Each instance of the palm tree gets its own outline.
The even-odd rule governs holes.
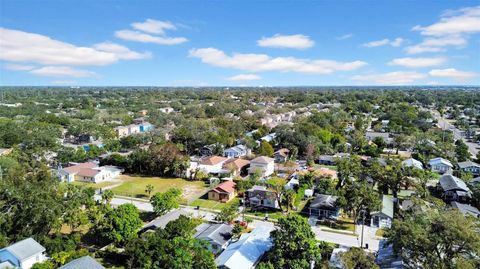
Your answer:
[[[150,184],[149,183],[146,187],[145,191],[148,195],[149,199],[151,198],[151,193],[153,192],[154,188],[154,186]]]

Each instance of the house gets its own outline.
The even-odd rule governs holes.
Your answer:
[[[438,186],[439,190],[443,192],[443,199],[448,202],[452,201],[463,202],[467,202],[471,198],[472,192],[462,180],[452,175],[444,175],[440,178]]]
[[[320,155],[318,159],[318,163],[324,165],[328,165],[332,166],[336,165],[336,160],[339,159],[347,158],[351,155],[348,153],[337,153],[333,155]]]
[[[376,132],[371,132],[367,131],[365,135],[365,136],[369,142],[373,142],[375,139],[376,138],[382,138],[385,143],[388,144],[392,144],[394,140],[393,139],[391,134],[390,133]]]
[[[247,147],[244,145],[238,145],[224,150],[223,155],[228,158],[237,158],[242,157],[248,155],[249,151]]]
[[[423,170],[423,164],[419,161],[413,158],[410,158],[403,161],[402,160],[402,165],[405,167],[413,167],[418,169]]]
[[[273,174],[274,172],[274,159],[272,158],[267,157],[263,156],[261,156],[251,160],[250,165],[249,173],[252,174],[256,173],[258,171],[260,172],[262,177],[267,177]]]
[[[248,169],[250,165],[250,161],[248,160],[242,159],[236,158],[238,159],[230,159],[226,161],[223,165],[223,168],[227,170],[231,171],[233,176],[244,176],[248,174]]]
[[[470,161],[464,161],[466,162],[462,162],[458,163],[459,168],[463,171],[469,173],[470,173],[475,176],[479,176],[480,174],[480,164]]]
[[[371,213],[371,227],[386,228],[390,228],[393,220],[394,212],[394,207],[393,196],[383,195],[382,200],[382,207],[381,211]]]
[[[436,158],[429,160],[429,164],[431,171],[440,173],[441,174],[447,173],[451,173],[452,171],[453,166],[450,161],[440,157],[439,157],[437,158]]]
[[[198,168],[209,174],[224,174],[229,173],[229,171],[223,168],[224,163],[229,159],[224,157],[213,155],[215,156],[211,156],[207,157],[201,159],[198,165]]]
[[[251,233],[245,233],[240,236],[239,240],[231,244],[216,258],[215,262],[218,268],[223,269],[247,269],[254,268],[260,261],[265,252],[267,252],[272,246],[270,235],[272,228],[264,226],[256,227]]]
[[[402,257],[396,254],[393,248],[393,245],[388,243],[389,242],[385,239],[381,239],[379,243],[379,248],[376,257],[375,262],[379,267],[381,269],[401,269],[405,268],[404,263]]]
[[[83,163],[74,163],[70,166],[65,168],[59,167],[57,173],[60,181],[69,183],[77,181],[96,183],[113,180],[114,179],[121,174],[122,170],[114,166],[99,166],[95,163],[91,162],[87,162]]]
[[[328,195],[324,194],[317,194],[313,201],[310,203],[309,210],[309,216],[315,216],[318,218],[326,218],[335,219],[339,217],[339,213],[340,209],[337,207],[336,202],[338,198],[337,196]]]
[[[201,223],[196,229],[196,233],[194,234],[194,238],[202,240],[209,242],[209,247],[210,251],[216,255],[220,253],[225,249],[226,249],[229,243],[232,236],[232,226],[224,224],[217,224]]]
[[[15,243],[0,250],[0,268],[11,268],[28,269],[32,267],[35,263],[41,263],[47,260],[47,256],[45,254],[46,249],[36,241],[32,238],[28,238],[21,241]]]
[[[163,108],[159,108],[158,110],[163,113],[168,114],[174,112],[174,109],[170,107],[167,107]]]
[[[337,248],[334,248],[332,251],[329,261],[329,268],[342,269],[346,268],[345,267],[340,257],[341,255],[339,254],[346,252],[351,248],[345,246],[341,246],[341,245]]]
[[[118,138],[122,138],[131,135],[135,134],[148,132],[152,130],[154,127],[153,125],[149,123],[144,121],[143,118],[139,118],[141,119],[136,119],[134,124],[132,124],[125,126],[118,126],[114,128],[115,131]]]
[[[252,207],[256,207],[275,208],[273,209],[279,208],[279,206],[275,193],[267,189],[267,187],[263,186],[256,185],[246,191],[246,204]]]
[[[60,269],[104,269],[105,267],[103,266],[90,256],[83,256],[83,257],[73,260],[62,266],[58,268]]]
[[[178,209],[171,211],[159,217],[144,225],[141,231],[154,230],[160,228],[164,229],[169,222],[177,219],[181,216],[186,216],[188,217],[192,214],[188,212],[181,209]]]
[[[470,215],[474,217],[480,218],[480,212],[477,208],[470,205],[461,203],[454,201],[450,203],[452,207],[458,209],[461,213],[465,215],[465,216]]]
[[[212,145],[207,145],[200,148],[199,152],[200,156],[209,156],[213,155],[215,150],[216,146],[215,144],[210,144]]]
[[[275,162],[279,163],[283,163],[287,161],[288,160],[290,151],[288,149],[284,148],[282,148],[275,152],[274,155]]]
[[[233,199],[236,195],[235,184],[236,186],[235,182],[231,181],[224,181],[208,192],[208,199],[225,203],[228,202]]]

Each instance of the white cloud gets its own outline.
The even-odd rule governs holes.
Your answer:
[[[231,56],[227,55],[222,51],[215,48],[202,48],[200,49],[193,49],[189,51],[190,56],[201,59],[204,63],[218,67],[238,69],[253,72],[271,71],[288,72],[308,73],[313,74],[329,74],[338,71],[351,71],[367,65],[367,63],[362,61],[344,62],[339,62],[331,60],[315,59],[303,59],[291,57],[271,57],[265,54],[247,54],[235,53]]]
[[[50,65],[86,65],[99,66],[112,64],[122,59],[128,59],[121,55],[125,55],[125,50],[120,54],[110,51],[104,51],[89,47],[83,47],[56,40],[43,35],[4,28],[0,28],[0,60],[15,62],[29,62]],[[137,53],[124,48],[131,54]]]
[[[262,78],[258,75],[254,74],[240,74],[238,75],[233,76],[226,78],[226,79],[230,81],[248,81],[255,80],[259,80]]]
[[[389,45],[393,47],[398,47],[402,45],[405,39],[398,37],[393,40],[391,40],[387,38],[385,39],[368,42],[363,44],[363,46],[368,47],[377,47],[382,46]]]
[[[95,76],[95,73],[87,70],[76,69],[66,66],[46,66],[36,69],[34,69],[30,71],[29,72],[35,75],[53,77],[65,77],[63,76],[72,77],[90,77]]]
[[[457,81],[464,81],[469,80],[479,75],[473,72],[463,71],[456,70],[455,68],[448,68],[446,69],[434,69],[429,72],[429,75],[433,77],[442,77],[449,78],[453,79]]]
[[[352,80],[373,84],[386,85],[406,85],[414,83],[417,80],[422,79],[427,77],[427,75],[422,73],[416,72],[395,71],[395,72],[376,74],[358,75],[352,77]]]
[[[102,42],[104,43],[99,43],[94,45],[93,47],[98,50],[115,54],[119,59],[131,60],[152,58],[150,57],[152,56],[150,52],[139,53],[139,52],[132,51],[126,47],[115,43],[109,42]]]
[[[413,31],[419,31],[425,38],[421,43],[406,48],[406,53],[413,54],[427,52],[436,52],[445,51],[449,47],[461,48],[468,44],[467,39],[470,34],[480,33],[480,6],[470,7],[455,10],[450,10],[442,14],[439,21],[428,26],[420,26],[418,25],[412,28]]]
[[[131,41],[134,41],[146,43],[153,43],[163,45],[174,45],[183,43],[189,40],[183,37],[172,37],[156,36],[148,34],[143,33],[138,31],[126,30],[120,30],[115,32],[115,36],[118,38]]]
[[[175,25],[168,21],[161,21],[150,19],[148,19],[144,22],[136,22],[131,24],[131,25],[134,29],[149,33],[156,34],[164,34],[166,29],[167,30],[175,30],[177,29]]]
[[[29,65],[11,64],[5,64],[4,67],[5,69],[15,71],[27,71],[31,70],[35,68],[35,66]]]
[[[131,24],[132,28],[136,30],[125,29],[116,31],[114,35],[118,38],[125,40],[147,43],[153,43],[163,45],[174,45],[183,43],[188,41],[188,39],[184,37],[170,37],[164,32],[167,30],[177,30],[176,26],[172,23],[167,21],[161,21],[150,19],[148,19],[144,22],[136,22]]]
[[[334,39],[341,40],[345,40],[353,37],[355,35],[351,33],[349,33],[341,36],[338,36]]]
[[[441,65],[447,61],[447,59],[442,57],[428,58],[413,58],[407,57],[405,58],[398,58],[394,59],[387,64],[391,65],[402,66],[410,68],[417,68],[435,66]]]
[[[307,36],[299,34],[293,35],[283,35],[277,34],[271,37],[263,37],[259,40],[257,40],[257,45],[261,47],[283,48],[304,49],[310,48],[314,46],[315,42]]]
[[[470,7],[464,8],[457,10],[452,10],[444,13],[441,17],[440,21],[428,26],[423,27],[418,25],[411,29],[415,31],[420,31],[422,35],[429,36],[437,36],[454,35],[463,34],[480,33],[480,6],[475,7]]]
[[[440,37],[426,38],[420,43],[416,45],[405,48],[405,51],[409,54],[416,54],[426,52],[438,52],[445,51],[447,46],[451,46],[455,47],[460,48],[466,45],[468,41],[464,37],[456,35],[449,35],[451,36]]]

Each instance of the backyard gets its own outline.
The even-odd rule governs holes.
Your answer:
[[[112,189],[113,192],[117,195],[148,199],[148,195],[145,191],[147,185],[151,185],[154,187],[151,193],[152,195],[157,192],[163,192],[171,188],[177,188],[182,190],[182,196],[183,200],[182,203],[188,203],[203,195],[208,190],[208,185],[201,181],[189,181],[179,178],[171,178],[149,177],[137,176],[123,175],[119,177],[122,184]]]

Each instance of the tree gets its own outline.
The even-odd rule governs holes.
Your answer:
[[[380,267],[375,263],[375,256],[370,253],[366,253],[362,248],[352,247],[347,251],[339,254],[341,260],[343,264],[346,269],[375,269]]]
[[[465,216],[458,211],[450,209],[433,208],[425,211],[413,211],[405,216],[404,220],[395,219],[392,228],[386,231],[385,235],[393,246],[396,253],[402,256],[407,268],[477,268],[480,264],[479,253],[480,255],[480,235],[478,232],[480,225],[480,221],[475,218]]]
[[[148,184],[146,187],[145,191],[148,195],[149,200],[151,198],[151,194],[154,189],[154,186],[152,184]]]
[[[260,146],[258,150],[258,154],[262,156],[266,156],[270,157],[273,156],[274,152],[274,150],[271,144],[264,140],[262,140]]]
[[[221,209],[219,213],[217,213],[216,218],[218,220],[224,222],[232,222],[239,214],[238,210],[239,204],[240,203],[236,200],[229,203],[224,207]]]
[[[55,267],[54,263],[53,263],[50,261],[46,261],[41,263],[36,263],[30,268],[33,269],[54,269]]]
[[[285,186],[287,182],[286,179],[278,177],[273,177],[269,179],[268,178],[267,183],[268,189],[272,191],[273,192],[275,196],[280,210],[283,211],[282,204],[282,198],[285,191]]]
[[[114,194],[112,190],[108,189],[109,190],[105,190],[102,194],[102,200],[106,202],[105,203],[106,205],[110,205],[111,200],[114,198]]]
[[[341,188],[345,183],[351,181],[352,178],[359,178],[363,167],[362,167],[360,158],[357,155],[353,155],[349,157],[351,158],[339,158],[335,161],[337,165],[338,177],[338,182],[336,188],[337,189]]]
[[[232,238],[237,239],[238,239],[243,231],[243,227],[238,223],[236,223],[233,228],[232,231]]]
[[[339,197],[336,203],[345,211],[351,213],[353,217],[355,222],[356,222],[359,214],[362,209],[373,211],[380,210],[381,202],[378,194],[367,182],[363,181],[356,181],[347,184],[339,193]]]
[[[463,162],[469,160],[471,156],[468,146],[461,140],[460,139],[455,142],[455,154],[458,162]]]
[[[105,216],[105,221],[102,226],[103,226],[103,235],[107,238],[113,241],[117,244],[123,244],[134,238],[136,238],[138,230],[141,228],[143,223],[139,216],[139,212],[137,208],[132,204],[122,204],[116,208],[109,210]]]
[[[298,215],[289,215],[289,216],[278,219],[278,228],[270,233],[273,241],[273,247],[266,255],[264,263],[271,263],[274,268],[284,268],[288,269],[295,268],[310,268],[311,262],[319,260],[320,250],[315,239],[315,235],[312,230],[306,219]]]
[[[150,200],[151,204],[152,202],[153,209],[157,216],[161,216],[165,214],[171,210],[179,207],[179,199],[182,195],[182,191],[176,188],[172,188],[162,193],[157,193],[152,196]]]

